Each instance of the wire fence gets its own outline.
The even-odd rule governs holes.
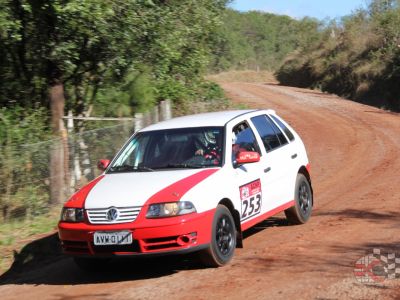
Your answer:
[[[56,205],[65,201],[69,195],[99,175],[100,171],[96,169],[96,161],[101,158],[111,159],[124,142],[133,132],[133,125],[126,122],[120,124],[78,133],[69,133],[66,142],[60,138],[33,144],[23,144],[7,153],[9,157],[3,161],[4,165],[0,172],[0,197],[1,217],[2,221],[35,216],[48,212],[51,208],[52,204]],[[51,154],[66,149],[67,154],[64,160],[65,165],[62,172],[50,169],[51,161]],[[63,199],[51,199],[51,184],[58,179],[64,181],[60,193]]]
[[[165,114],[165,104],[144,115],[139,114],[133,119],[122,119],[110,126],[110,120],[95,120],[103,123],[103,127],[84,131],[74,128],[69,128],[62,137],[37,143],[26,143],[18,145],[12,145],[7,149],[0,149],[0,222],[7,222],[15,220],[26,219],[45,214],[55,207],[59,208],[73,193],[99,175],[101,171],[97,169],[97,163],[99,159],[111,159],[134,131],[152,123],[171,117],[170,108],[169,103]],[[54,157],[62,155],[61,159],[54,160]],[[97,122],[95,127],[100,127]]]

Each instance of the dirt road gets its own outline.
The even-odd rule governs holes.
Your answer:
[[[191,259],[165,258],[146,261],[136,260],[120,263],[103,273],[90,275],[80,272],[69,259],[56,259],[44,265],[18,272],[0,281],[0,294],[2,299],[213,299],[400,299],[400,279],[371,284],[358,283],[353,273],[355,262],[375,248],[400,255],[400,115],[361,105],[332,96],[307,90],[282,87],[271,84],[237,83],[221,83],[233,100],[255,108],[272,108],[293,125],[304,139],[310,157],[315,198],[315,208],[310,222],[301,226],[287,226],[282,215],[262,223],[245,234],[244,249],[238,249],[230,265],[217,269],[204,269]]]

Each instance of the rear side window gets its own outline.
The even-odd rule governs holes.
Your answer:
[[[279,119],[273,115],[271,115],[272,118],[279,126],[285,133],[287,137],[288,137],[290,141],[293,141],[295,139],[293,134]]]
[[[288,142],[281,130],[274,124],[270,118],[265,115],[260,115],[262,116],[258,116],[251,118],[251,119],[259,134],[263,142],[265,148],[267,152],[271,151],[279,147],[288,143]]]

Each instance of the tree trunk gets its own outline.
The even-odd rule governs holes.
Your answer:
[[[67,137],[66,131],[64,126],[62,118],[64,114],[65,97],[64,94],[64,87],[62,83],[58,83],[51,86],[49,92],[51,115],[51,122],[53,134],[57,141],[52,144],[50,156],[50,204],[57,204],[62,203],[65,199],[65,192],[66,170],[68,168],[65,163],[68,156],[66,144],[65,142]]]

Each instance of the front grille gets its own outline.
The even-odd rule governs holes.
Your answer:
[[[168,237],[160,238],[147,239],[143,240],[143,248],[149,251],[152,250],[158,250],[171,248],[180,247],[180,246],[177,242],[177,240],[178,236],[172,236]]]
[[[95,245],[92,243],[91,245],[94,252],[94,253],[99,254],[106,254],[127,253],[140,253],[140,248],[139,243],[137,240],[133,240],[133,243],[128,245]]]
[[[74,253],[89,254],[89,250],[88,243],[83,241],[73,241],[63,240],[62,243],[63,250],[67,253]]]
[[[117,218],[114,220],[110,220],[108,217],[108,211],[113,208],[91,209],[87,209],[87,215],[90,223],[95,224],[109,224],[126,223],[134,221],[137,217],[140,211],[141,207],[137,206],[138,207],[130,207],[118,208],[112,207],[118,211]]]

